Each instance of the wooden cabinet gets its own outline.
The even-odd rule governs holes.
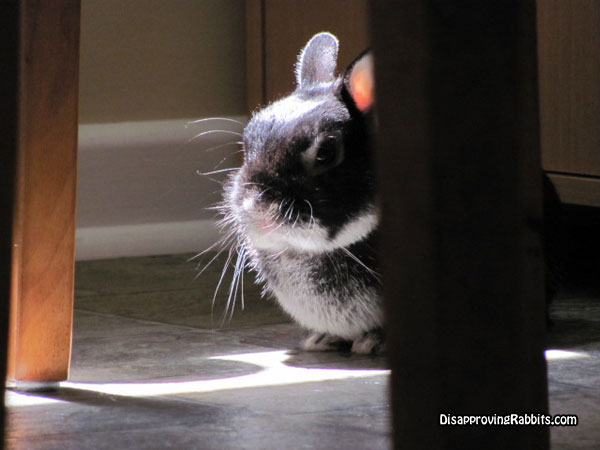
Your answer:
[[[346,66],[365,49],[369,46],[367,12],[368,0],[248,0],[247,5],[247,34],[248,106],[251,111],[292,91],[295,87],[294,68],[297,56],[311,36],[321,31],[329,31],[336,35],[340,41],[338,64],[338,72],[342,72]]]
[[[600,1],[588,0],[537,0],[540,114],[542,165],[553,181],[564,203],[600,206]],[[340,40],[339,72],[357,55],[369,45],[368,0],[247,0],[248,105],[250,112],[294,89],[294,63],[301,48],[314,33],[325,30],[333,32]]]
[[[567,203],[600,206],[600,2],[591,0],[538,0],[537,16],[538,20],[538,46],[542,164],[555,184],[563,201]]]

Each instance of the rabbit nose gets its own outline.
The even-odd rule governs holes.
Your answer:
[[[252,195],[246,195],[243,200],[242,203],[242,208],[247,212],[248,212],[252,211],[254,207],[255,199]]]

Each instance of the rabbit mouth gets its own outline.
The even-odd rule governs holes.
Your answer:
[[[368,204],[357,213],[344,219],[344,223],[334,229],[321,222],[311,202],[306,199],[284,199],[276,201],[264,201],[256,190],[241,190],[239,188],[232,191],[234,200],[230,211],[232,218],[237,223],[238,233],[245,237],[248,244],[258,250],[278,252],[287,250],[312,254],[328,252],[351,245],[364,239],[377,228],[379,221],[378,208],[373,204]]]
[[[290,250],[306,253],[320,253],[329,252],[342,247],[346,247],[364,239],[376,229],[379,221],[377,212],[374,208],[370,208],[350,219],[333,237],[328,228],[320,224],[318,220],[311,216],[310,219],[283,219],[272,215],[268,212],[247,214],[243,220],[245,225],[245,233],[253,247],[257,249],[276,252]]]
[[[242,220],[246,225],[248,229],[258,233],[269,233],[282,226],[283,224],[280,212],[281,208],[274,203],[266,205],[256,200],[252,194],[243,199],[241,204],[240,213]]]

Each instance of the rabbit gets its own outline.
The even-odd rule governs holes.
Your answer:
[[[349,66],[341,77],[335,75],[338,50],[338,39],[327,31],[312,37],[301,52],[295,68],[296,88],[291,94],[254,113],[243,132],[243,166],[231,174],[225,186],[222,207],[223,223],[233,231],[239,257],[235,270],[248,266],[254,271],[265,292],[273,295],[283,309],[299,324],[310,331],[310,335],[300,344],[300,348],[309,351],[349,349],[354,353],[369,354],[382,352],[384,341],[381,284],[376,253],[379,217],[372,164],[372,137],[374,130],[374,79],[372,54],[366,50]]]

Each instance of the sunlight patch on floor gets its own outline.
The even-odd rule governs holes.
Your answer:
[[[290,357],[285,350],[231,355],[216,356],[209,359],[216,359],[241,362],[255,365],[262,368],[259,372],[248,375],[218,379],[195,381],[165,382],[157,383],[150,382],[136,383],[94,383],[62,382],[61,387],[86,390],[107,394],[134,397],[144,397],[190,393],[201,393],[237,389],[284,385],[355,378],[362,378],[389,374],[389,370],[358,370],[294,367],[283,364]]]
[[[65,403],[64,401],[40,396],[32,394],[29,394],[12,391],[8,390],[10,391],[6,391],[5,398],[5,406],[10,407],[18,407],[33,406],[53,404],[61,403]]]
[[[586,358],[590,356],[587,353],[553,349],[550,349],[545,351],[546,360],[558,360],[569,359]]]

